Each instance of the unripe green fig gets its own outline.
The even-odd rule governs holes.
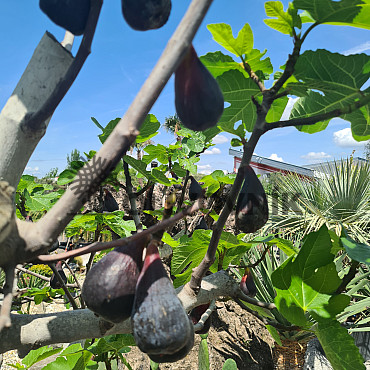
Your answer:
[[[133,312],[131,317],[133,334],[137,345],[141,351],[146,353],[150,356],[156,356],[156,362],[160,356],[166,359],[170,355],[178,355],[180,351],[185,356],[182,351],[189,343],[194,334],[193,327],[186,313],[164,268],[158,252],[157,243],[154,239],[147,247],[144,264],[137,283]]]
[[[82,296],[88,308],[106,320],[116,323],[121,322],[130,317],[133,305],[136,285],[142,266],[142,262],[143,250],[147,243],[147,239],[143,238],[139,241],[131,242],[110,252],[91,268],[86,277],[82,290]]]
[[[266,195],[262,185],[251,166],[248,165],[245,169],[245,176],[243,184],[237,200],[236,209],[235,222],[238,229],[245,233],[252,233],[258,230],[264,226],[268,219],[269,212],[268,211],[268,205]]]
[[[189,199],[192,201],[196,201],[194,200],[198,199],[203,196],[203,190],[199,183],[195,180],[193,176],[190,177],[191,182],[189,188]]]
[[[84,32],[89,14],[90,10],[90,0],[40,0],[39,5],[40,9],[56,24],[60,26],[69,31],[75,35],[82,35]]]
[[[175,72],[175,104],[177,113],[183,125],[189,129],[196,131],[203,131],[216,125],[222,115],[224,107],[224,99],[220,88],[217,82],[198,57],[192,45],[191,45],[187,53],[178,67]]]
[[[56,269],[62,279],[65,285],[67,282],[67,278],[63,270],[62,265],[62,261],[58,261],[55,266]],[[60,289],[62,286],[54,273],[53,273],[50,279],[50,287],[54,289]]]
[[[130,27],[136,30],[143,31],[153,29],[157,29],[163,26],[167,21],[169,17],[172,5],[170,0],[121,0],[122,11],[124,18]]]
[[[240,283],[240,287],[243,293],[248,296],[250,297],[254,297],[256,295],[257,291],[256,285],[255,285],[253,277],[251,273],[250,268],[245,268],[245,271]]]

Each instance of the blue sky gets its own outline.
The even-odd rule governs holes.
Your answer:
[[[42,176],[52,167],[58,167],[60,172],[66,167],[66,155],[76,148],[82,152],[101,148],[97,136],[101,132],[90,120],[91,115],[104,125],[112,119],[122,116],[152,69],[190,2],[186,0],[174,0],[169,21],[162,29],[143,32],[134,31],[128,27],[123,19],[119,0],[105,0],[90,55],[71,89],[54,114],[46,133],[33,154],[27,166],[26,173]],[[64,30],[52,23],[39,9],[37,0],[0,0],[0,26],[2,57],[0,61],[0,106],[3,107],[16,85],[44,32],[48,29],[60,42],[64,36]],[[340,119],[334,119],[325,131],[311,135],[299,132],[294,128],[277,129],[265,134],[256,148],[256,154],[300,165],[346,156],[356,149],[355,156],[362,156],[364,144],[355,143],[350,134],[349,123]],[[229,23],[236,35],[246,22],[251,25],[254,35],[254,47],[262,50],[267,49],[275,70],[285,63],[288,54],[292,49],[292,42],[289,37],[271,29],[262,22],[265,17],[263,1],[231,0],[215,0],[194,40],[194,46],[200,56],[217,49],[229,54],[215,43],[206,27],[209,23]],[[369,31],[348,27],[318,26],[305,41],[303,50],[325,48],[333,52],[349,53],[370,51]],[[216,146],[201,156],[198,169],[205,173],[218,169],[232,171],[233,159],[228,153],[231,135],[223,134],[216,138]],[[172,77],[151,111],[162,124],[165,118],[175,113]],[[155,143],[170,144],[174,138],[162,130],[154,139]],[[77,37],[72,51],[75,55],[81,37]],[[286,7],[289,2],[283,1]]]

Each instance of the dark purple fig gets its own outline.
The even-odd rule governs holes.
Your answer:
[[[204,230],[208,230],[208,226],[205,220],[205,218],[203,214],[198,221],[194,229],[195,230],[202,229]]]
[[[248,165],[245,169],[245,176],[243,184],[237,200],[235,220],[236,226],[238,229],[245,233],[252,233],[263,227],[267,221],[269,216],[267,198],[263,187],[253,169]]]
[[[163,26],[167,21],[169,17],[172,5],[170,0],[121,0],[122,10],[124,18],[130,27],[136,30],[143,31],[153,29],[157,29]]]
[[[173,354],[153,354],[149,355],[150,359],[155,362],[158,363],[167,363],[176,362],[184,358],[190,351],[193,348],[194,344],[194,335],[190,335],[187,342],[184,347],[179,350]],[[190,330],[193,330],[193,325],[190,320],[190,317],[189,320]]]
[[[222,115],[224,107],[224,99],[220,88],[217,82],[198,57],[192,45],[191,45],[187,53],[175,72],[175,104],[177,113],[183,125],[189,129],[196,131],[203,131],[216,125]]]
[[[209,307],[210,303],[198,306],[191,310],[191,311],[189,315],[194,325],[198,323],[202,316]],[[202,329],[195,331],[196,334],[205,334],[209,331],[211,324],[211,317],[209,317],[204,323],[204,325]]]
[[[257,291],[256,285],[255,285],[253,277],[249,268],[245,268],[245,272],[241,280],[240,284],[240,288],[244,294],[250,297],[254,297],[256,295]]]
[[[67,277],[63,270],[62,263],[62,261],[58,261],[55,266],[55,267],[58,272],[64,283],[65,285],[67,282]],[[60,289],[62,286],[57,278],[53,272],[53,275],[51,275],[50,282],[50,286],[54,289]]]
[[[84,32],[89,14],[90,10],[90,0],[40,0],[39,5],[40,9],[56,24],[60,26],[69,31],[75,35],[82,35]]]
[[[179,355],[180,351],[183,356],[185,356],[183,349],[189,345],[189,342],[194,335],[193,327],[184,309],[164,268],[158,252],[157,242],[153,240],[147,247],[144,265],[138,280],[132,317],[132,323],[133,335],[138,346],[141,351],[146,353],[150,356],[157,356],[155,361],[159,360],[160,354],[166,361],[169,355]]]
[[[116,323],[120,322],[130,317],[133,305],[136,285],[142,265],[142,260],[143,250],[148,240],[143,238],[139,240],[117,248],[110,252],[91,268],[86,277],[82,290],[82,296],[88,308],[100,316],[109,321]]]
[[[189,188],[189,199],[192,201],[196,201],[194,200],[198,199],[203,196],[203,190],[199,183],[191,176],[190,178],[191,182]]]
[[[117,202],[111,193],[106,189],[104,189],[104,194],[103,207],[102,212],[113,212],[120,209]]]

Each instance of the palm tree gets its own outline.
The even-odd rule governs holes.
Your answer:
[[[165,118],[165,123],[164,121],[163,126],[167,132],[173,133],[177,141],[181,141],[181,139],[177,134],[177,133],[183,126],[180,119],[176,113],[175,115],[171,116]]]
[[[283,214],[274,214],[270,217],[269,228],[281,228],[285,234],[294,238],[304,236],[312,231],[318,230],[324,223],[339,236],[343,227],[346,228],[350,236],[358,242],[365,243],[370,243],[370,167],[369,163],[355,163],[350,159],[337,162],[332,166],[327,165],[320,171],[321,176],[314,179],[304,179],[294,174],[276,176],[275,195],[272,195],[273,200],[284,210]]]

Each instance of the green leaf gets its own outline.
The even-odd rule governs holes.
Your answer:
[[[134,220],[130,220],[124,221],[123,218],[124,212],[120,211],[115,211],[115,212],[108,214],[103,214],[103,223],[108,226],[117,234],[122,238],[127,237],[132,235],[132,231],[136,231],[136,228]]]
[[[140,143],[145,142],[145,141],[150,139],[158,134],[158,129],[160,128],[160,124],[156,117],[152,114],[148,114],[143,123],[140,129],[140,133],[137,137],[136,139],[136,143]]]
[[[231,70],[216,78],[223,93],[225,101],[230,103],[229,107],[225,108],[218,125],[223,131],[231,133],[243,138],[245,135],[244,129],[250,132],[252,131],[257,117],[255,106],[252,101],[252,96],[257,97],[261,96],[261,93],[257,86],[252,79],[246,77],[240,72],[236,70]],[[241,120],[243,124],[238,130],[234,128],[235,123]]]
[[[325,352],[326,356],[335,370],[365,369],[364,360],[360,354],[357,346],[355,345],[353,337],[350,336],[345,328],[336,320],[327,320],[318,323],[316,334]]]
[[[247,73],[244,69],[239,63],[235,62],[231,56],[225,55],[220,51],[210,52],[205,55],[200,57],[201,61],[215,78],[221,75],[225,72],[234,69],[239,70],[247,78],[249,77]]]
[[[341,236],[340,240],[350,258],[356,261],[368,264],[370,264],[370,246],[367,245],[362,243],[358,243],[352,239],[347,235],[348,236],[342,237]]]
[[[104,131],[104,127],[99,123],[95,117],[91,117],[92,122],[99,128],[103,131]]]
[[[206,339],[202,339],[199,346],[198,359],[198,369],[201,370],[209,370],[210,368],[209,353],[207,341]]]
[[[176,162],[174,163],[173,163],[172,167],[172,171],[175,172],[176,175],[180,177],[185,177],[186,175],[186,170],[185,170],[179,165],[180,164]]]
[[[274,327],[270,325],[266,325],[267,330],[268,330],[272,337],[278,345],[282,346],[282,344],[280,336],[278,332],[275,327]]]
[[[369,0],[343,0],[339,1],[329,0],[294,0],[293,3],[295,8],[299,9],[306,10],[311,18],[318,23],[327,23],[335,25],[343,25],[363,28],[368,29],[370,28],[370,5]],[[307,17],[305,21],[308,21]]]
[[[125,162],[135,169],[137,171],[142,174],[147,178],[150,180],[152,180],[153,179],[149,171],[146,170],[147,164],[142,161],[136,159],[130,156],[126,155],[123,158]]]
[[[122,118],[117,118],[115,119],[110,121],[103,130],[103,133],[99,135],[98,136],[102,144],[104,144],[104,143],[116,126],[120,120]]]
[[[28,367],[29,367],[38,362],[57,353],[58,353],[63,349],[61,348],[54,348],[46,346],[33,350],[32,350],[23,358],[22,363]]]
[[[319,49],[315,51],[307,51],[301,55],[297,62],[294,75],[299,81],[298,83],[289,83],[287,86],[293,94],[300,96],[305,95],[295,103],[290,116],[291,119],[309,117],[345,107],[363,97],[364,93],[360,91],[362,87],[370,77],[370,71],[366,73],[363,72],[363,66],[370,60],[370,56],[364,54],[343,56],[337,53],[332,53],[326,50]],[[342,115],[342,118],[351,122],[352,133],[364,140],[370,136],[370,122],[369,115],[370,103],[360,109],[348,114]],[[327,125],[329,121],[323,121],[311,126],[297,127],[302,131],[311,133],[323,130]],[[322,92],[311,91],[309,90],[316,90]]]
[[[155,168],[153,168],[151,173],[154,179],[161,184],[168,186],[171,186],[171,182],[169,181],[164,173],[159,170]]]
[[[240,56],[253,50],[253,33],[248,23],[244,25],[242,29],[240,30],[236,39],[233,36],[232,30],[230,25],[223,23],[217,24],[208,24],[207,27],[211,33],[213,37],[213,39],[227,50],[237,56]]]
[[[229,358],[229,359],[226,360],[222,368],[222,370],[238,370],[237,364],[236,364],[235,360]]]
[[[151,360],[150,361],[150,370],[159,370],[159,364]]]
[[[265,11],[267,16],[277,18],[275,19],[264,19],[265,24],[274,29],[284,34],[293,35],[293,31],[294,27],[300,28],[300,21],[298,21],[298,17],[296,16],[297,12],[291,7],[284,13],[284,8],[282,2],[278,1],[267,1],[265,4]]]
[[[331,239],[326,226],[324,224],[319,231],[308,234],[296,258],[291,257],[276,270],[272,274],[272,281],[276,290],[277,294],[275,302],[280,312],[290,321],[295,324],[303,327],[309,324],[305,315],[308,312],[318,320],[333,318],[345,308],[349,304],[350,296],[334,294],[341,282],[338,276],[335,265],[333,261],[334,257],[331,253]]]
[[[231,139],[231,146],[234,147],[238,147],[243,145],[243,143],[241,142],[242,141],[236,138],[232,138],[234,139]]]

